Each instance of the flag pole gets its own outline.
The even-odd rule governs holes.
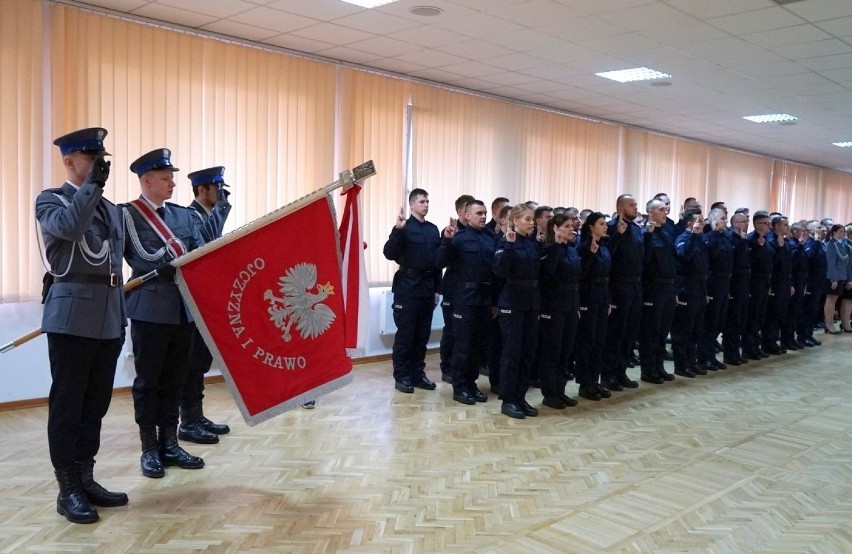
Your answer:
[[[195,259],[211,251],[222,247],[234,241],[239,239],[247,233],[253,231],[300,209],[342,187],[346,190],[352,187],[354,183],[362,181],[376,174],[373,161],[369,160],[352,169],[341,172],[339,179],[329,184],[263,216],[207,244],[173,260],[170,265],[178,267]]]
[[[42,328],[39,327],[1,346],[0,347],[0,353],[5,353],[37,337],[43,333]],[[159,273],[155,270],[131,280],[124,285],[123,290],[125,292],[131,291],[146,282],[156,277]]]

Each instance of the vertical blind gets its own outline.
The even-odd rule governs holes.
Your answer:
[[[192,197],[186,173],[216,164],[225,166],[234,206],[226,231],[241,226],[334,180],[338,172],[373,158],[378,171],[362,192],[368,278],[372,284],[388,284],[396,267],[382,257],[382,247],[400,207],[408,205],[403,162],[406,107],[411,102],[411,186],[425,188],[431,195],[430,219],[442,228],[454,214],[453,203],[460,194],[471,194],[487,203],[496,196],[612,212],[617,194],[632,193],[642,205],[658,191],[670,194],[674,213],[687,196],[696,196],[705,206],[722,199],[731,207],[780,210],[795,219],[828,216],[844,222],[852,219],[852,176],[612,124],[600,123],[439,87],[96,14],[71,7],[24,0],[4,0],[0,5],[0,254],[0,301],[13,302],[37,298],[42,272],[33,220],[33,200],[41,189],[59,185],[64,178],[60,157],[51,143],[54,137],[82,127],[103,126],[111,132],[105,141],[114,161],[106,197],[120,203],[138,196],[138,179],[128,171],[131,161],[153,148],[169,147],[178,168],[176,202],[187,205]],[[291,238],[281,237],[283,248]]]

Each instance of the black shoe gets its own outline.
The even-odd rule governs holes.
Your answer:
[[[723,370],[727,369],[727,364],[724,363],[717,360],[717,359],[714,358],[710,360],[710,363],[714,365],[715,368],[719,370]]]
[[[704,361],[706,362],[701,362],[698,364],[698,368],[699,368],[706,373],[703,374],[705,374],[710,371],[717,371],[717,369],[713,363]]]
[[[405,378],[395,382],[395,389],[403,393],[409,394],[414,392],[414,387],[410,379]]]
[[[763,350],[766,354],[773,355],[781,355],[787,352],[774,343],[764,348]]]
[[[600,384],[610,391],[615,391],[619,392],[623,390],[623,387],[620,382],[616,379],[607,379]]]
[[[730,366],[739,366],[741,365],[740,358],[736,359],[724,358],[723,360],[725,364],[726,364]]]
[[[669,373],[662,369],[658,371],[658,375],[665,381],[673,381],[675,378],[673,374]]]
[[[822,342],[812,337],[809,339],[813,346],[821,346],[822,344]]]
[[[695,378],[696,374],[689,370],[685,370],[675,369],[674,374],[682,377],[691,378]]]
[[[60,490],[56,505],[57,513],[63,516],[70,522],[84,524],[92,523],[100,519],[97,510],[93,507],[81,488],[76,469],[54,470]]]
[[[203,468],[205,464],[203,459],[199,457],[190,454],[176,443],[161,446],[160,455],[164,466],[176,466],[183,469],[199,469]]]
[[[525,400],[518,401],[518,405],[527,417],[536,417],[538,414],[538,410],[532,406]]]
[[[602,398],[609,398],[612,396],[610,390],[606,387],[600,384],[596,384],[595,386],[598,393]]]
[[[798,339],[795,344],[799,350],[802,350],[806,348],[807,347],[805,343],[802,339]]]
[[[410,382],[413,387],[419,388],[427,390],[436,390],[436,384],[429,379],[424,375],[420,375],[412,378]]]
[[[90,461],[76,464],[76,468],[81,486],[83,492],[90,503],[96,506],[107,507],[114,507],[126,505],[128,502],[128,497],[126,493],[109,491],[94,480],[93,473],[94,459]]]
[[[705,369],[701,367],[696,366],[694,367],[690,367],[688,370],[696,375],[707,375],[708,371]]]
[[[638,388],[639,384],[637,381],[632,380],[626,375],[622,375],[618,377],[618,381],[621,386],[627,388]]]
[[[478,402],[483,403],[487,401],[488,398],[486,394],[482,392],[477,388],[475,388],[471,391],[471,395],[477,403]]]
[[[748,364],[749,360],[745,357],[740,357],[739,360],[740,364],[743,365],[744,365]]]
[[[515,419],[523,419],[526,417],[525,413],[522,408],[518,405],[514,403],[509,403],[503,402],[501,409],[501,413]]]
[[[781,343],[781,347],[782,349],[786,349],[788,351],[795,351],[799,350],[799,346],[795,343],[788,341],[787,342],[783,342]]]
[[[142,453],[140,460],[140,466],[143,475],[150,478],[162,478],[165,474],[164,467],[160,458],[158,448],[150,448]]]
[[[566,408],[569,405],[560,397],[543,397],[542,404],[551,408],[559,410]]]
[[[761,350],[758,351],[758,355],[763,359],[769,358],[770,356],[770,355],[761,349]]]
[[[565,404],[569,407],[573,407],[578,405],[578,401],[575,399],[568,396],[563,393],[559,396]]]
[[[600,401],[602,398],[601,394],[596,389],[595,385],[585,386],[581,385],[579,388],[578,395],[583,398],[594,401]]]
[[[745,353],[745,358],[749,360],[757,361],[763,359],[763,356],[758,352],[749,352]]]
[[[201,444],[214,444],[219,442],[218,435],[207,431],[200,420],[193,420],[195,421],[185,422],[180,425],[178,431],[178,439]]]
[[[446,373],[442,372],[442,376],[441,377],[442,381],[447,383],[452,384],[452,377],[450,373]]]
[[[654,375],[642,374],[640,377],[641,380],[647,382],[654,384],[664,384],[664,379],[658,375]]]
[[[219,424],[214,422],[203,416],[201,418],[202,425],[205,430],[209,432],[217,435],[221,435],[228,434],[230,430],[229,426],[225,424]]]
[[[454,401],[467,405],[475,405],[476,401],[473,395],[467,391],[454,392],[452,397]]]

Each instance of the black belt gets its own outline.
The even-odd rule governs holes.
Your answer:
[[[491,282],[461,282],[456,285],[460,288],[465,289],[473,289],[486,288],[491,286]]]
[[[516,279],[507,279],[506,284],[523,287],[534,288],[538,287],[538,280],[532,279],[534,280]]]
[[[400,268],[400,272],[404,275],[411,277],[429,277],[434,274],[434,270],[422,270],[410,268]]]
[[[53,282],[58,283],[69,282],[74,283],[101,284],[116,288],[119,284],[121,279],[118,274],[103,275],[93,274],[72,274],[59,277],[55,277]]]
[[[675,283],[675,279],[671,278],[664,278],[649,277],[647,280],[649,284],[664,284],[671,285]]]
[[[578,291],[579,289],[579,284],[573,283],[560,283],[556,288],[561,291]]]
[[[591,278],[587,278],[582,281],[586,283],[597,284],[604,284],[609,283],[609,277],[593,277]]]
[[[613,276],[612,279],[613,282],[636,283],[641,283],[641,276]]]

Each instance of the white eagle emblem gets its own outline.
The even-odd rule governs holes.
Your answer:
[[[334,293],[334,287],[329,283],[317,285],[317,269],[314,264],[300,263],[288,269],[284,275],[279,278],[279,289],[283,297],[276,297],[271,289],[266,291],[263,298],[269,302],[268,312],[272,322],[279,328],[283,330],[282,335],[283,340],[288,342],[292,340],[291,329],[294,323],[302,338],[315,338],[325,332],[335,319],[335,314],[331,308],[321,302]]]

